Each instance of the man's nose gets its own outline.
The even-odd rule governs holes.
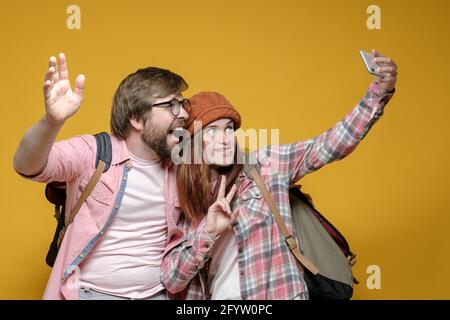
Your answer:
[[[189,115],[186,110],[182,107],[180,111],[180,115],[179,113],[178,118],[180,118],[184,120],[186,120],[189,116]]]

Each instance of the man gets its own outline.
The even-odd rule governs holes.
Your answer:
[[[43,299],[165,299],[166,295],[160,280],[160,266],[167,239],[176,236],[176,224],[179,213],[176,195],[176,167],[169,162],[172,148],[179,142],[173,132],[184,125],[190,101],[182,98],[182,93],[188,86],[182,77],[167,70],[156,68],[145,68],[137,71],[124,79],[115,93],[111,113],[111,125],[112,161],[110,169],[105,172],[67,230],[59,251]],[[64,54],[59,54],[59,65],[55,57],[51,57],[43,86],[46,112],[42,119],[26,132],[14,157],[14,169],[23,176],[38,182],[67,181],[66,213],[71,211],[95,169],[96,143],[92,135],[79,136],[55,143],[56,136],[66,121],[77,112],[82,101],[85,79],[83,75],[78,75],[73,92],[69,82],[67,63]]]

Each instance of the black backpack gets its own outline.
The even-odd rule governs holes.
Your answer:
[[[46,257],[46,262],[48,266],[53,267],[55,261],[61,244],[66,230],[75,217],[83,203],[88,197],[99,180],[101,175],[109,169],[111,163],[112,153],[112,148],[109,133],[103,132],[95,135],[94,136],[96,140],[97,148],[95,167],[96,169],[82,193],[75,206],[69,216],[67,223],[66,222],[66,214],[65,210],[66,198],[66,182],[52,182],[47,184],[45,190],[45,195],[48,201],[55,205],[55,217],[57,221],[57,227],[52,241]]]

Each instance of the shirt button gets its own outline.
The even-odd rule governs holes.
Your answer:
[[[103,235],[104,231],[102,229],[102,232],[101,230],[99,234],[102,235]]]
[[[82,253],[78,256],[81,258],[85,257],[84,256],[84,254]]]
[[[119,207],[119,205],[117,204],[113,207],[116,209],[120,208]]]

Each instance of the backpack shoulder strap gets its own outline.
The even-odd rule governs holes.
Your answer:
[[[261,177],[260,173],[257,168],[257,166],[253,166],[250,170],[250,174],[253,179],[262,193],[271,210],[275,220],[277,223],[282,233],[289,248],[297,260],[303,267],[307,269],[314,274],[318,274],[319,272],[318,268],[308,259],[303,255],[301,253],[298,247],[296,242],[288,230],[277,207],[273,198],[270,194],[264,182]]]
[[[73,221],[76,215],[80,209],[83,204],[89,196],[100,179],[101,175],[109,169],[111,163],[112,153],[112,149],[111,142],[109,134],[103,132],[95,135],[97,145],[96,162],[96,169],[90,179],[77,202],[76,203],[70,214],[66,224],[64,226],[59,235],[58,242],[58,248],[61,243],[67,228]]]
[[[256,159],[251,157],[251,154],[248,152],[242,153],[244,152],[240,152],[238,155],[243,162],[243,170],[245,174],[249,179],[253,180],[253,178],[251,172],[254,168],[256,170],[259,175],[261,172],[261,168]]]
[[[112,156],[112,148],[111,139],[109,134],[105,132],[103,132],[95,135],[97,147],[96,161],[95,166],[97,168],[101,159],[105,164],[105,167],[103,171],[104,172],[106,172],[109,168],[111,164]]]

